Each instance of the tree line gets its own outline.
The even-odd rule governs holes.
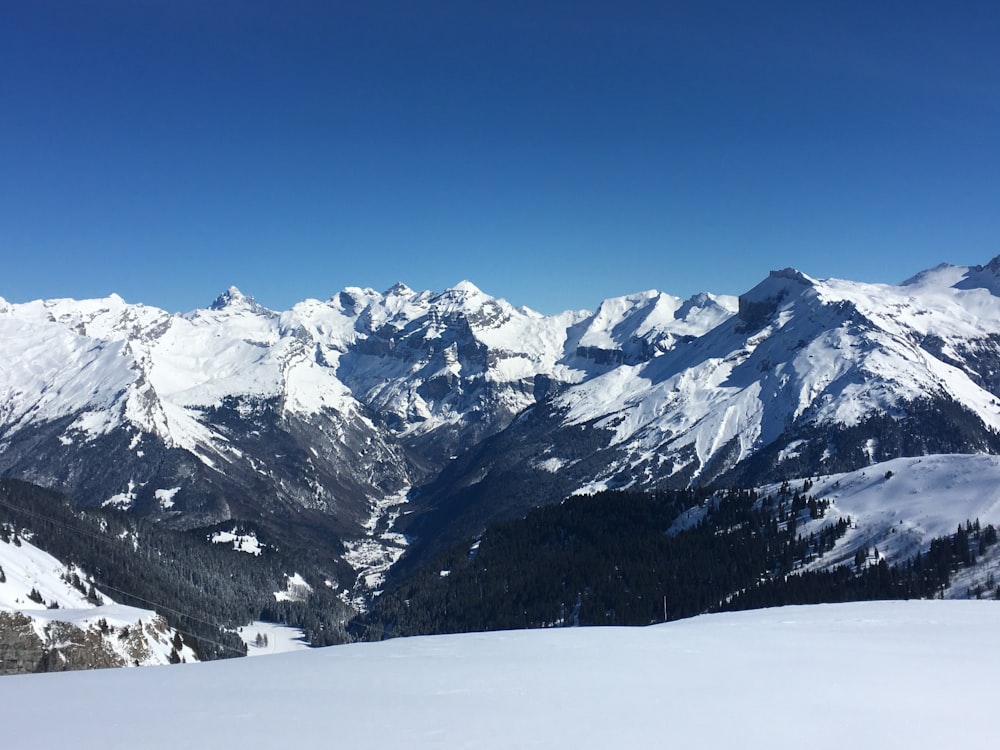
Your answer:
[[[641,625],[711,612],[794,604],[939,596],[956,570],[975,563],[975,557],[996,542],[996,529],[973,524],[959,527],[954,535],[932,541],[927,552],[895,565],[851,561],[826,569],[810,564],[829,553],[850,528],[851,520],[843,517],[823,523],[830,503],[809,496],[809,481],[795,489],[784,483],[773,496],[760,496],[751,490],[684,490],[645,492],[608,492],[576,497],[532,511],[523,518],[492,525],[479,538],[466,541],[403,580],[397,581],[377,600],[370,615],[355,622],[358,636],[376,637],[575,625]],[[689,523],[674,525],[685,512]]]

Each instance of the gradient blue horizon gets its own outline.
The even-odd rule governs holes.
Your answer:
[[[1000,7],[989,3],[873,2],[373,2],[134,0],[36,0],[0,7],[0,296],[11,301],[110,294],[177,312],[205,306],[231,283],[276,310],[308,297],[327,298],[345,286],[441,290],[467,278],[488,293],[543,312],[595,307],[602,299],[653,288],[683,297],[702,291],[739,295],[775,268],[793,266],[814,277],[896,282],[939,262],[982,264],[1000,252]]]

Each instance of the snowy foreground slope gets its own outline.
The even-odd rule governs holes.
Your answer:
[[[860,745],[887,748],[951,747],[957,735],[972,746],[987,745],[994,732],[988,720],[995,708],[993,677],[1000,668],[1000,603],[981,601],[912,601],[794,607],[710,616],[640,629],[569,629],[428,637],[344,646],[268,658],[144,669],[0,678],[5,742],[12,747],[132,748],[287,747],[444,748],[623,748],[642,747],[837,748]]]

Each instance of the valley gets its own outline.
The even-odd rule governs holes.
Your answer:
[[[661,532],[706,521],[696,515],[736,492],[749,493],[745,513],[760,513],[781,487],[825,508],[823,519],[796,518],[805,545],[824,523],[848,524],[821,556],[796,558],[796,564],[761,563],[762,581],[851,567],[862,549],[874,564],[905,565],[969,523],[999,526],[996,454],[1000,453],[1000,259],[981,266],[940,265],[897,285],[815,279],[795,269],[776,270],[739,298],[705,293],[683,300],[655,290],[607,300],[594,309],[543,315],[486,294],[468,281],[441,292],[417,292],[400,283],[383,293],[355,287],[281,311],[268,310],[233,286],[205,308],[177,315],[119,298],[0,304],[0,473],[8,484],[0,519],[100,585],[153,603],[210,658],[243,649],[233,629],[265,619],[301,628],[314,646],[381,637],[395,627],[383,604],[420,580],[460,581],[439,561],[551,506],[555,514],[574,498],[602,497],[610,515],[628,492],[651,498],[674,492]],[[939,596],[994,596],[993,553],[948,570]],[[586,581],[542,604],[535,626],[554,623],[586,593]],[[715,605],[740,591],[713,593]]]

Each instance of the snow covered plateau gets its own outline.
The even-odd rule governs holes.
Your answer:
[[[74,747],[83,750],[238,747],[243,749],[339,745],[372,748],[550,748],[717,747],[776,750],[807,747],[832,750],[860,744],[886,748],[946,747],[957,741],[983,747],[993,741],[994,677],[1000,667],[1000,602],[911,601],[789,607],[700,617],[646,628],[585,628],[410,638],[250,659],[168,667],[7,677],[0,679],[5,741],[15,747]]]

